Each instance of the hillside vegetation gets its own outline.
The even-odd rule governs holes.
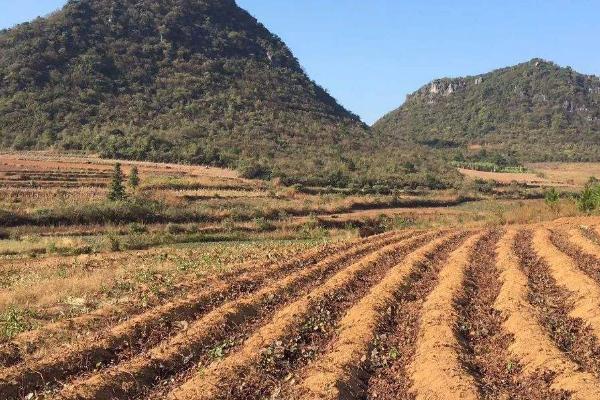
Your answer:
[[[342,186],[427,184],[431,180],[424,171],[444,168],[413,162],[408,170],[402,166],[420,157],[387,148],[357,117],[343,108],[323,89],[308,78],[286,45],[232,0],[80,0],[71,0],[60,12],[0,32],[0,146],[17,150],[55,148],[98,152],[105,157],[216,165],[238,168],[248,177],[270,178],[278,177],[289,183]],[[442,172],[434,184],[448,185],[456,176],[445,178]]]
[[[441,79],[433,81],[408,97],[404,105],[384,117],[374,125],[375,131],[420,143],[429,147],[455,153],[459,160],[469,146],[475,158],[493,161],[494,157],[502,160],[537,161],[595,161],[600,159],[600,81],[599,77],[584,75],[539,58],[516,66],[500,69],[483,75],[454,79]]]

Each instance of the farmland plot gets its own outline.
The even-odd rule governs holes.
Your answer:
[[[126,314],[110,307],[40,327],[0,344],[0,398],[87,399],[498,399],[600,399],[600,325],[597,311],[600,304],[600,247],[596,225],[580,226],[580,219],[558,223],[477,229],[409,230],[389,233],[306,251],[292,257],[247,267],[149,308],[132,308]],[[79,335],[86,325],[101,318],[107,321],[99,331]],[[73,331],[70,339],[48,338],[67,327]]]

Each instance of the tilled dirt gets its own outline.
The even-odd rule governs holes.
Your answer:
[[[111,321],[92,337],[46,349],[45,353],[28,352],[25,337],[0,347],[1,351],[14,344],[15,359],[6,358],[0,372],[0,399],[145,400],[263,400],[359,400],[401,399],[454,400],[476,399],[555,400],[600,398],[600,342],[595,335],[596,310],[586,306],[595,304],[600,285],[600,262],[594,253],[595,241],[586,242],[574,225],[492,228],[485,231],[412,231],[384,234],[312,254],[305,254],[218,279],[206,287],[176,296],[169,302],[135,314],[123,321]],[[32,345],[45,343],[43,331],[29,336]]]
[[[457,334],[462,340],[461,360],[464,366],[474,377],[482,399],[508,398],[513,399],[564,399],[564,393],[556,393],[550,389],[549,377],[537,374],[525,380],[521,374],[521,366],[508,350],[513,337],[502,329],[503,318],[500,312],[494,309],[494,303],[499,294],[501,286],[498,271],[495,267],[496,259],[495,247],[502,234],[501,230],[494,230],[479,242],[472,253],[469,267],[467,269],[463,295],[457,300],[457,307],[460,317],[456,328]]]
[[[397,302],[395,306],[389,308],[387,314],[378,331],[369,360],[370,365],[367,394],[367,399],[414,399],[414,395],[411,391],[412,382],[407,368],[414,357],[421,310],[424,301],[436,285],[439,272],[451,251],[459,246],[466,236],[465,234],[447,243],[438,251],[414,269],[404,288],[397,295]]]
[[[532,247],[532,232],[526,229],[517,236],[515,243],[515,250],[520,260],[522,268],[529,280],[529,301],[534,307],[540,323],[545,329],[556,345],[561,350],[584,371],[600,376],[600,343],[583,320],[571,318],[569,314],[573,305],[568,292],[557,284],[549,272],[549,268],[545,261],[537,256]]]
[[[349,250],[330,253],[326,252],[324,257],[309,259],[301,258],[278,266],[273,270],[247,274],[221,285],[223,289],[207,288],[208,293],[195,295],[157,308],[113,328],[106,333],[101,333],[97,340],[87,339],[79,344],[37,360],[33,360],[7,369],[0,373],[0,379],[7,382],[0,381],[0,396],[17,397],[28,391],[38,388],[49,388],[54,382],[58,383],[70,376],[75,377],[88,371],[97,371],[113,364],[122,362],[135,355],[146,351],[176,332],[191,319],[195,318],[222,303],[256,291],[263,282],[290,274],[295,271],[329,258],[333,266],[342,267],[358,257],[367,254],[377,248],[403,237],[386,234],[381,237],[375,237],[361,241]]]
[[[597,282],[600,282],[600,259],[582,251],[571,241],[566,233],[562,231],[554,230],[551,234],[551,241],[556,247],[566,254],[576,263],[577,267],[583,271]]]

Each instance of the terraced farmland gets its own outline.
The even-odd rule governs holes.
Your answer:
[[[159,305],[122,312],[118,305],[40,326],[0,344],[0,398],[7,399],[494,399],[600,399],[600,264],[600,220],[589,218],[534,225],[465,230],[410,230],[388,233],[311,250],[292,257],[247,266],[223,278],[208,280]]]

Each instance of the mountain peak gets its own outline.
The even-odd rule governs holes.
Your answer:
[[[336,154],[348,154],[366,139],[366,128],[357,117],[343,108],[323,89],[308,78],[285,43],[232,0],[71,0],[60,10],[47,17],[16,26],[0,35],[0,147],[24,149],[51,147],[95,151],[109,157],[200,163],[246,168],[252,164],[252,175],[275,175],[291,181],[329,184],[328,176],[344,162]]]
[[[423,143],[435,142],[453,143],[464,149],[475,146],[518,154],[524,160],[570,160],[577,161],[600,159],[600,81],[598,77],[581,74],[540,58],[535,58],[527,62],[471,77],[437,79],[410,95],[402,106],[384,117],[374,125],[376,131]]]

